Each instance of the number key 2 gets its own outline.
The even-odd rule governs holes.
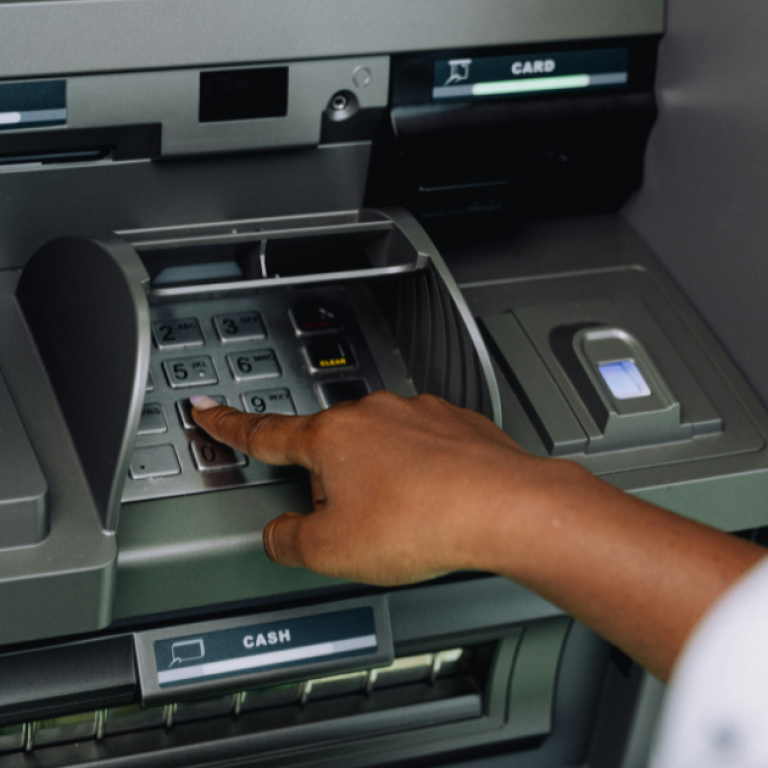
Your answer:
[[[162,350],[166,349],[196,347],[204,346],[204,340],[198,320],[194,318],[185,318],[181,319],[161,320],[152,323],[152,331],[157,348]]]

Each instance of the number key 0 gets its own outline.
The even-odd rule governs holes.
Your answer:
[[[201,436],[193,438],[190,442],[190,449],[197,469],[202,473],[238,468],[246,465],[247,460],[244,455],[226,446]]]

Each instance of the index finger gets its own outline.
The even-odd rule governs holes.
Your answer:
[[[215,439],[268,464],[279,465],[296,464],[312,471],[313,464],[309,448],[308,427],[309,416],[288,416],[273,414],[262,415],[247,414],[227,406],[206,407],[207,403],[196,398],[192,405],[192,416],[196,423]]]

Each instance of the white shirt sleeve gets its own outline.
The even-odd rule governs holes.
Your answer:
[[[650,764],[651,768],[762,768],[768,765],[768,558],[766,558],[725,594],[704,619],[691,637],[674,672],[655,749]]]

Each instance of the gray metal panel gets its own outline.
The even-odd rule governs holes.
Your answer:
[[[201,73],[195,69],[69,78],[67,85],[67,127],[71,129],[153,123],[162,124],[162,156],[308,145],[317,145],[320,140],[322,117],[334,94],[342,90],[353,91],[361,109],[387,106],[389,87],[389,57],[362,58],[349,59],[293,63],[289,64],[288,113],[283,117],[201,123],[198,118]],[[371,71],[371,83],[364,87],[356,87],[352,75],[360,66]]]
[[[649,244],[704,316],[764,402],[768,404],[768,355],[762,340],[768,321],[768,305],[765,300],[768,271],[765,254],[768,231],[765,202],[768,197],[768,145],[765,140],[768,123],[768,102],[763,96],[768,55],[763,34],[768,22],[768,4],[756,2],[737,2],[725,6],[715,0],[673,0],[669,7],[669,32],[660,47],[657,94],[660,116],[648,147],[644,187],[623,213]]]
[[[550,455],[557,457],[583,451],[587,443],[587,438],[580,424],[526,335],[511,312],[482,317],[480,321],[490,335],[499,354],[510,367],[513,374],[518,380],[550,441]]]
[[[49,525],[47,510],[47,500],[48,488],[38,462],[24,430],[2,375],[0,376],[0,550],[16,547],[36,544],[47,536]]]
[[[23,424],[49,486],[51,528],[48,537],[36,546],[0,551],[0,645],[94,631],[109,624],[118,550],[113,535],[104,533],[99,516],[52,388],[14,298],[18,273],[1,272],[0,280],[0,365]]]
[[[370,144],[364,143],[333,147],[234,157],[158,162],[145,161],[83,165],[7,168],[0,171],[0,269],[23,266],[32,254],[47,241],[66,234],[90,235],[109,231],[203,223],[211,221],[234,221],[248,218],[351,210],[361,207],[366,181]]]
[[[112,0],[108,2],[69,1],[65,2],[7,2],[0,5],[0,26],[3,30],[3,45],[0,49],[0,77],[33,77],[47,74],[147,69],[236,62],[288,60],[355,55],[388,54],[392,52],[651,34],[663,32],[663,0],[574,0],[566,4],[556,0],[387,0],[216,0]]]
[[[311,506],[308,488],[298,482],[134,503],[124,507],[117,535],[119,551],[117,584],[114,606],[114,618],[124,618],[322,588],[343,582],[323,578],[303,569],[287,569],[274,564],[263,552],[262,531],[274,517],[286,512],[310,512]]]

